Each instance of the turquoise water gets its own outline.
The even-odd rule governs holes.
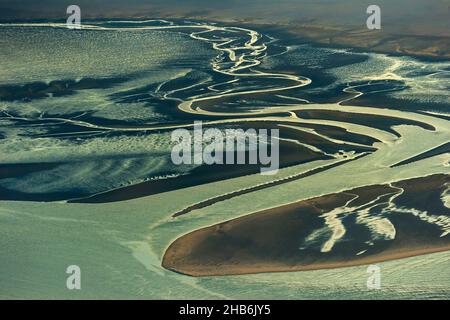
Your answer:
[[[450,278],[448,272],[450,265],[450,253],[446,252],[381,263],[381,290],[367,290],[367,266],[361,266],[331,270],[218,277],[192,278],[174,273],[160,268],[161,252],[154,247],[163,248],[169,244],[166,239],[159,238],[158,230],[152,230],[152,223],[166,219],[175,206],[165,196],[141,199],[119,204],[96,206],[84,205],[22,203],[1,203],[0,208],[0,239],[2,246],[0,250],[2,258],[0,265],[0,298],[55,298],[74,299],[81,298],[94,299],[98,298],[177,299],[189,298],[196,299],[353,299],[428,299],[433,298],[450,299]],[[74,264],[81,267],[81,290],[67,290],[66,285],[66,267]],[[173,223],[168,237],[176,235],[176,223]]]
[[[84,298],[201,299],[224,298],[247,299],[411,299],[450,298],[450,253],[446,252],[381,263],[381,290],[367,289],[367,266],[302,272],[216,277],[193,278],[164,270],[161,266],[162,255],[171,242],[190,231],[267,208],[349,188],[439,173],[448,173],[448,157],[443,155],[426,159],[415,166],[405,166],[391,171],[387,166],[448,141],[448,131],[442,130],[444,120],[422,117],[437,124],[438,132],[431,132],[412,126],[402,126],[398,129],[402,139],[386,146],[364,160],[284,185],[220,202],[176,219],[171,218],[171,214],[200,201],[269,181],[270,177],[257,175],[223,181],[129,201],[106,204],[70,204],[63,201],[50,202],[0,201],[0,298]],[[170,172],[183,175],[189,168],[174,167],[170,162],[169,133],[148,134],[145,129],[130,133],[113,127],[129,128],[193,120],[181,118],[167,93],[178,99],[195,95],[217,94],[209,88],[231,77],[210,70],[219,59],[217,70],[230,64],[212,48],[212,40],[201,41],[179,31],[87,30],[71,32],[62,28],[29,27],[5,27],[0,63],[0,85],[18,87],[31,83],[91,78],[110,81],[105,87],[88,87],[63,96],[57,95],[22,101],[0,101],[0,164],[59,163],[56,168],[0,180],[0,187],[43,197],[53,192],[94,193],[137,183]],[[368,58],[358,62],[341,57],[354,54],[343,50],[306,47],[294,47],[283,56],[265,57],[255,49],[266,68],[282,68],[281,64],[287,63],[301,73],[303,68],[332,75],[337,79],[318,88],[296,88],[289,99],[292,103],[304,93],[314,96],[339,90],[351,83],[355,85],[381,80],[392,86],[387,92],[404,101],[433,85],[435,89],[419,101],[440,104],[442,108],[423,110],[444,112],[448,97],[445,80],[448,75],[448,64],[426,63],[405,58],[360,54]],[[81,269],[81,291],[66,289],[66,267],[77,264]],[[279,179],[330,162],[323,160],[280,170]],[[236,44],[246,44],[248,33],[234,30]],[[228,89],[239,85],[251,87],[256,83],[243,81],[219,86]],[[347,62],[339,67],[329,63],[341,59]],[[275,81],[270,78],[263,84],[270,88]],[[397,90],[399,81],[403,83],[405,92]],[[410,69],[423,71],[416,76]],[[70,132],[69,139],[62,135]]]

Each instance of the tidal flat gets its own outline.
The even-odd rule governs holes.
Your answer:
[[[179,20],[119,20],[92,20],[77,31],[65,29],[65,24],[42,22],[0,24],[5,43],[0,64],[0,238],[2,245],[0,268],[0,298],[152,298],[156,299],[259,298],[285,299],[400,298],[449,298],[449,151],[449,62],[331,47],[282,38],[282,34],[238,24]],[[171,160],[171,132],[180,127],[191,131],[195,120],[217,129],[280,129],[280,169],[275,176],[261,176],[256,166],[200,165],[174,165]],[[83,275],[83,290],[76,292],[65,289],[66,267],[79,264]],[[383,289],[375,292],[366,289],[367,264],[378,263],[383,273]]]

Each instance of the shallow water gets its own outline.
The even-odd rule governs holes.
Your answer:
[[[183,29],[166,22],[135,24],[117,22],[93,24],[82,30],[73,31],[49,24],[0,26],[6,44],[0,52],[0,164],[55,163],[55,168],[0,179],[0,187],[21,194],[33,194],[39,201],[66,200],[131,185],[151,179],[165,179],[188,173],[193,166],[174,166],[170,160],[170,131],[156,130],[157,126],[191,125],[193,119],[210,117],[222,125],[259,112],[275,122],[292,121],[336,126],[377,139],[377,151],[362,158],[306,178],[222,201],[175,219],[170,218],[173,213],[203,200],[271,181],[271,177],[255,175],[202,185],[124,202],[91,205],[60,202],[0,202],[0,238],[2,243],[0,269],[0,297],[101,298],[337,298],[449,298],[450,278],[448,273],[450,256],[447,252],[382,263],[382,290],[366,290],[366,266],[329,270],[194,279],[162,269],[160,259],[170,243],[185,233],[260,210],[350,188],[448,172],[448,153],[426,158],[418,162],[394,168],[390,166],[447,142],[450,138],[448,121],[428,114],[409,113],[416,110],[448,115],[450,105],[448,85],[449,63],[425,62],[406,57],[394,57],[303,45],[286,48],[267,36],[248,29],[213,27],[180,23]],[[411,125],[398,125],[393,128],[398,134],[369,126],[326,120],[287,118],[275,113],[293,109],[340,110],[368,115],[382,115],[422,122],[434,127],[435,131]],[[65,288],[65,267],[78,264],[83,272],[82,291],[72,292]],[[282,169],[276,178],[281,179],[342,160],[336,159],[315,161]],[[346,106],[360,98],[368,99],[370,107]],[[380,101],[396,101],[388,110],[381,109]]]

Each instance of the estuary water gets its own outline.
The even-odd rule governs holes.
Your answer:
[[[191,231],[268,208],[352,188],[438,174],[449,174],[449,152],[445,150],[408,165],[392,168],[396,164],[440,147],[450,141],[450,63],[425,61],[416,58],[357,52],[347,49],[325,48],[303,43],[288,43],[274,35],[240,26],[223,26],[205,22],[149,20],[145,21],[89,21],[79,30],[69,30],[59,23],[0,24],[0,169],[0,213],[0,298],[153,298],[157,299],[208,298],[344,299],[349,298],[450,298],[450,252],[445,252],[380,263],[382,274],[382,289],[367,290],[367,266],[301,272],[194,278],[162,269],[161,260],[167,247],[178,237]],[[377,141],[369,145],[377,150],[357,160],[365,151],[344,151],[354,161],[303,179],[218,202],[176,219],[171,217],[174,213],[199,202],[277,179],[283,179],[342,161],[342,150],[336,150],[332,157],[282,168],[276,178],[257,175],[238,176],[231,179],[186,187],[119,202],[95,204],[71,203],[103,193],[160,180],[178,179],[193,172],[195,165],[174,166],[170,159],[172,128],[190,128],[194,120],[203,120],[224,128],[260,118],[280,124],[291,124],[334,126]],[[70,291],[65,288],[66,267],[75,264],[82,269],[82,291]],[[374,117],[369,124],[329,118],[328,112],[337,111]],[[446,211],[437,217],[444,223],[429,222],[448,232],[448,194],[447,190],[441,196]],[[392,128],[378,119],[379,115],[397,119]],[[324,133],[327,139],[340,146],[345,143]],[[344,141],[355,148],[362,144]]]

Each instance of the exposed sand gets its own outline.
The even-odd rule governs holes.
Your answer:
[[[331,269],[363,265],[367,265],[387,261],[411,257],[450,250],[450,244],[440,246],[420,248],[395,249],[387,251],[382,254],[375,255],[350,261],[326,262],[319,262],[315,264],[305,265],[291,265],[280,263],[271,262],[271,263],[255,261],[253,265],[241,265],[239,264],[223,267],[184,265],[182,269],[172,265],[170,260],[172,257],[168,256],[163,262],[162,266],[167,269],[178,273],[196,277],[219,276],[250,274],[278,272],[285,272],[306,271],[324,269]]]
[[[412,179],[390,185],[364,187],[337,194],[328,195],[260,212],[195,231],[181,237],[170,245],[164,256],[162,265],[167,269],[193,276],[210,276],[272,272],[282,272],[334,268],[368,264],[446,250],[450,250],[450,238],[448,234],[444,236],[438,226],[408,212],[389,215],[389,219],[395,228],[395,239],[374,239],[362,223],[349,222],[353,216],[341,218],[351,225],[346,230],[346,237],[336,243],[330,252],[322,252],[316,243],[304,248],[304,240],[314,232],[323,227],[323,214],[344,206],[349,206],[349,201],[353,200],[350,207],[366,206],[381,196],[390,197],[396,194],[399,203],[408,202],[420,195],[421,204],[431,217],[449,217],[450,213],[444,207],[435,205],[435,196],[441,192],[450,179],[447,175],[436,175],[426,178]],[[428,206],[424,199],[432,200]],[[373,245],[367,245],[367,241],[373,241]],[[398,204],[390,198],[389,203]]]

